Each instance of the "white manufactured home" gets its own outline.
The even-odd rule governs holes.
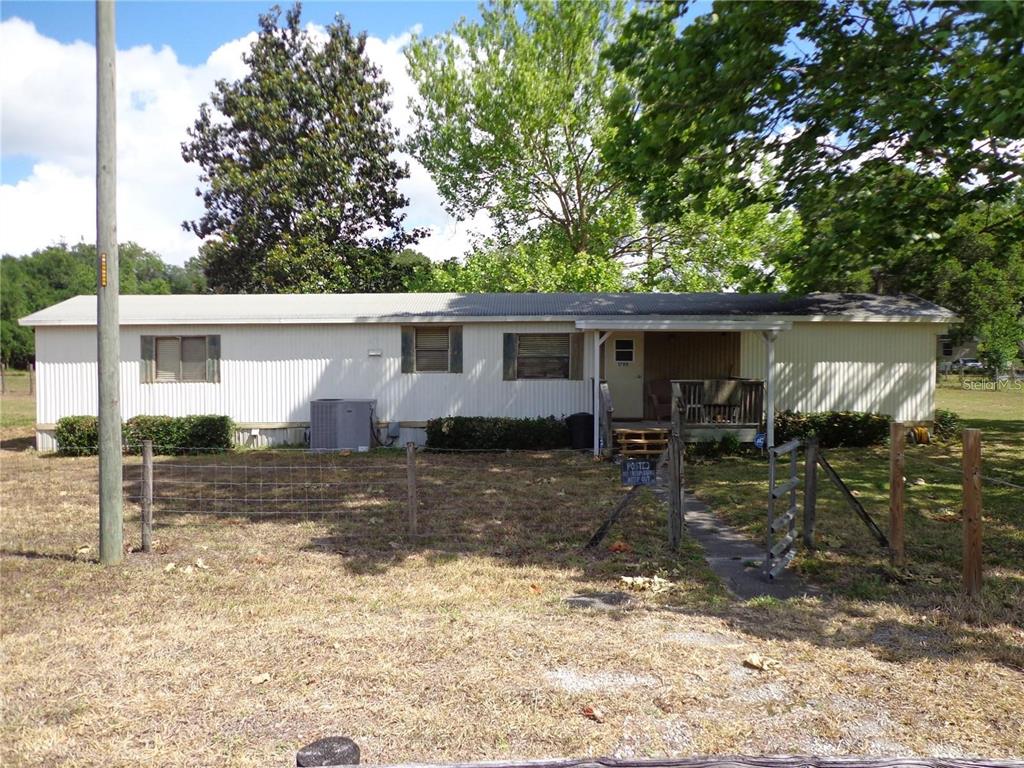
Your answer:
[[[748,437],[776,411],[848,410],[881,413],[909,423],[933,419],[936,340],[957,318],[946,309],[912,296],[739,294],[354,294],[346,295],[230,295],[122,296],[120,302],[121,416],[223,414],[237,422],[239,442],[260,445],[301,443],[308,439],[311,401],[334,398],[370,400],[382,440],[389,432],[400,441],[424,441],[426,420],[450,415],[530,417],[606,411],[609,395],[615,421],[664,421],[669,381],[681,381],[689,395],[686,417],[696,435],[734,428]],[[81,295],[22,318],[21,324],[36,328],[37,445],[40,450],[55,450],[54,429],[60,417],[97,413],[96,298]]]

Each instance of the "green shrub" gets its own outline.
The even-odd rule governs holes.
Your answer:
[[[98,447],[98,419],[94,416],[70,416],[59,419],[56,426],[55,435],[59,452],[63,454],[76,455],[97,453]]]
[[[792,439],[806,439],[815,435],[822,448],[842,447],[863,447],[885,443],[888,436],[890,420],[888,416],[870,413],[843,411],[831,411],[816,413],[803,413],[791,411],[784,411],[777,414],[775,420],[775,443],[780,444]]]
[[[154,453],[172,454],[185,452],[189,450],[214,451],[226,451],[232,449],[234,425],[229,417],[214,415],[186,416],[182,417],[140,415],[127,420],[124,429],[124,441],[128,451],[138,453],[144,440],[152,440]]]
[[[571,446],[570,432],[565,422],[552,416],[543,418],[461,417],[448,417],[431,420],[427,424],[427,448],[480,450],[495,449],[518,450],[541,450],[563,448]]]
[[[734,433],[728,432],[723,434],[719,442],[719,451],[721,455],[732,455],[738,453],[741,447],[741,443],[738,436]]]
[[[946,440],[956,439],[960,434],[963,428],[963,421],[960,415],[952,410],[944,409],[936,409],[934,421],[934,434],[941,439]]]

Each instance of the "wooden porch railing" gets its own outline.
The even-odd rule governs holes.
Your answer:
[[[706,380],[672,380],[673,396],[679,398],[679,407],[684,423],[702,425],[759,425],[763,418],[764,384],[763,380],[745,379],[710,379]]]

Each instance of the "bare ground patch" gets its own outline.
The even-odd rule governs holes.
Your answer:
[[[4,452],[0,458],[2,515],[2,762],[6,765],[292,765],[296,748],[325,734],[348,734],[361,745],[365,763],[489,759],[567,755],[661,755],[789,752],[1019,755],[1024,741],[1024,676],[1005,649],[1021,639],[1010,627],[966,625],[939,611],[915,611],[884,601],[824,600],[732,602],[711,579],[693,547],[674,557],[662,549],[664,511],[649,497],[608,540],[629,543],[627,550],[583,556],[578,548],[620,492],[612,469],[599,465],[560,468],[540,456],[534,470],[486,472],[496,493],[473,495],[482,502],[451,503],[460,475],[479,477],[494,458],[450,459],[424,504],[462,513],[460,537],[409,544],[365,519],[365,530],[338,536],[338,523],[326,518],[260,520],[180,514],[158,522],[154,555],[129,554],[120,568],[95,565],[95,461]],[[564,602],[570,594],[624,590],[622,575],[666,577],[674,586],[657,594],[634,592],[628,605],[613,611],[572,608]],[[770,671],[749,670],[742,661],[753,652],[780,662]],[[126,521],[129,549],[137,544],[137,518]],[[582,716],[587,706],[601,707],[604,723]]]

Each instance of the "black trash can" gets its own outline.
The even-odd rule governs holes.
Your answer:
[[[585,412],[580,412],[571,415],[565,419],[570,432],[572,448],[578,450],[593,449],[593,414]]]

